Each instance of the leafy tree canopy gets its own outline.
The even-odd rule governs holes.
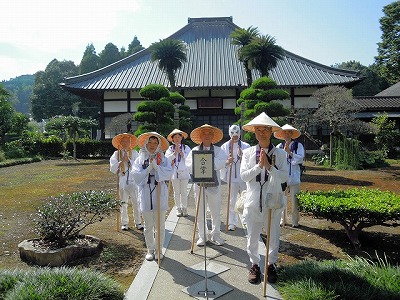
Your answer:
[[[360,109],[356,102],[352,99],[351,91],[341,86],[329,86],[316,90],[311,97],[318,101],[319,105],[318,108],[313,115],[317,124],[328,124],[332,128],[333,132],[339,132],[341,128],[348,128],[349,124],[355,120],[354,114]]]
[[[231,43],[240,47],[238,51],[238,56],[239,60],[243,63],[244,70],[245,69],[247,81],[247,86],[250,87],[252,83],[253,79],[252,78],[251,67],[250,69],[248,58],[240,54],[242,50],[243,47],[251,43],[255,38],[259,36],[259,32],[257,27],[254,27],[250,26],[250,27],[246,29],[240,28],[235,29],[231,34],[230,37],[232,38],[232,42]]]
[[[83,74],[91,72],[99,68],[100,59],[98,55],[96,53],[95,48],[93,44],[89,44],[86,48],[79,66],[79,74]]]
[[[176,126],[174,118],[176,108],[178,112],[179,129],[183,130],[188,130],[191,126],[191,119],[190,107],[184,105],[185,99],[183,96],[176,92],[169,92],[166,87],[158,84],[152,84],[142,88],[139,95],[151,101],[144,101],[137,106],[137,112],[134,114],[133,119],[141,124],[134,134],[137,136],[145,132],[151,131],[155,131],[166,137]],[[175,103],[179,107],[174,107]]]
[[[343,62],[339,64],[334,65],[334,67],[342,69],[349,70],[358,71],[360,76],[365,77],[362,81],[352,88],[352,92],[353,96],[373,96],[385,89],[386,89],[389,85],[385,78],[381,77],[376,67],[376,65],[372,65],[368,67],[364,66],[360,62],[352,60],[354,61]]]
[[[183,62],[187,61],[186,51],[187,49],[185,43],[179,40],[173,39],[165,39],[158,42],[152,43],[149,47],[151,61],[158,61],[158,66],[162,71],[166,73],[171,87],[171,91],[176,91],[176,71],[182,67]]]
[[[241,108],[237,107],[234,114],[241,115],[240,123],[245,124],[264,111],[269,116],[275,119],[289,115],[290,111],[283,106],[279,101],[285,99],[289,98],[289,94],[285,90],[276,89],[276,83],[271,78],[265,77],[261,77],[253,82],[252,86],[242,91],[240,95],[241,98],[237,100],[238,105],[244,105],[243,117],[241,114]],[[254,134],[246,132],[244,136],[244,139],[250,142],[255,142]]]
[[[0,84],[0,145],[3,145],[5,141],[5,137],[7,133],[11,130],[12,126],[12,121],[13,115],[15,111],[11,104],[6,100],[10,97],[10,93],[4,88],[2,84]]]
[[[99,68],[101,68],[113,63],[121,59],[121,56],[119,51],[117,47],[113,43],[109,43],[105,46],[104,50],[101,51],[99,55]]]
[[[49,63],[44,71],[40,71],[35,74],[35,83],[31,99],[32,111],[32,115],[35,120],[40,121],[43,119],[48,119],[55,116],[64,115],[63,116],[77,114],[73,111],[76,107],[76,103],[82,103],[79,107],[79,115],[82,117],[87,117],[98,118],[99,104],[72,94],[62,89],[58,84],[63,81],[65,77],[69,77],[78,75],[78,67],[71,61],[59,61],[55,59]]]
[[[400,81],[400,1],[395,1],[383,8],[384,16],[380,20],[382,35],[381,37],[382,41],[378,43],[378,54],[375,58],[380,73],[390,84],[394,84]]]
[[[79,118],[78,116],[69,116],[60,116],[54,117],[49,120],[46,125],[46,130],[53,132],[57,136],[59,136],[65,139],[70,138],[73,142],[74,153],[73,154],[73,158],[76,159],[76,140],[79,135],[83,135],[87,134],[89,129],[98,125],[96,120]]]
[[[262,77],[268,76],[270,70],[276,67],[278,60],[283,59],[284,55],[284,51],[282,47],[276,45],[276,39],[268,35],[262,35],[255,38],[247,45],[242,48],[239,53],[239,59],[242,61],[247,60],[251,69],[257,69],[260,73]]]
[[[30,96],[31,96],[34,84],[34,79],[35,81],[34,75],[23,75],[12,79],[8,81],[3,82],[4,87],[9,91],[10,95],[9,101],[17,111],[26,114],[30,113],[30,106],[31,108],[30,100]]]
[[[134,38],[130,44],[128,45],[128,49],[126,53],[126,56],[128,56],[140,51],[144,49],[144,48],[141,44],[137,37],[138,36],[134,36]]]

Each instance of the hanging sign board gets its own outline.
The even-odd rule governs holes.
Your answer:
[[[209,150],[193,150],[192,153],[192,179],[194,183],[207,183],[214,182],[215,178],[214,177],[214,152]]]

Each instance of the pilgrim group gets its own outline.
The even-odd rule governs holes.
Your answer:
[[[230,140],[220,146],[215,145],[223,139],[223,131],[216,127],[206,124],[194,129],[190,134],[190,139],[197,145],[192,150],[185,142],[189,135],[185,132],[175,128],[166,138],[156,132],[146,132],[137,137],[128,133],[119,134],[113,138],[112,143],[116,150],[110,158],[110,171],[118,176],[119,195],[121,202],[120,214],[121,230],[128,230],[129,219],[128,204],[132,205],[133,223],[137,229],[143,230],[147,249],[146,260],[161,260],[163,256],[159,247],[164,243],[166,213],[168,209],[169,188],[172,186],[177,217],[188,217],[188,187],[193,171],[193,151],[211,151],[213,158],[212,182],[193,184],[196,203],[196,210],[197,246],[202,247],[208,242],[221,247],[225,242],[221,236],[221,182],[228,183],[228,194],[227,227],[228,231],[234,231],[240,222],[247,231],[247,251],[251,265],[248,276],[248,282],[255,284],[261,281],[259,243],[260,237],[264,237],[263,242],[268,244],[267,279],[271,284],[277,281],[276,263],[278,258],[280,227],[286,223],[286,215],[287,199],[290,194],[291,208],[291,223],[293,227],[299,227],[299,213],[296,195],[300,190],[300,177],[304,154],[304,146],[295,140],[301,135],[300,131],[288,124],[281,127],[263,112],[242,127],[244,131],[253,132],[258,143],[252,146],[240,139],[241,128],[232,124],[229,128]],[[211,217],[211,229],[204,226],[205,208]],[[242,214],[235,209],[239,197],[244,197]],[[283,141],[276,147],[271,143],[272,136]],[[135,149],[136,145],[140,149],[138,153]]]

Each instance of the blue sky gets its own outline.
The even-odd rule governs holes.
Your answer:
[[[392,0],[203,0],[73,0],[66,1],[53,0],[15,0],[2,2],[2,16],[0,20],[0,81],[26,74],[33,74],[37,71],[44,70],[51,59],[72,60],[78,65],[88,44],[93,43],[97,52],[101,52],[106,44],[111,42],[119,48],[128,46],[136,35],[144,47],[169,36],[187,24],[188,18],[232,16],[235,24],[242,28],[257,27],[262,34],[268,34],[275,37],[277,44],[289,51],[306,58],[328,66],[347,61],[354,60],[368,66],[372,64],[377,53],[377,43],[381,41],[381,33],[379,20],[383,15],[383,7],[396,1]]]

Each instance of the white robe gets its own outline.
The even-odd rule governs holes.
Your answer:
[[[161,163],[156,170],[152,169],[149,174],[147,167],[146,169],[144,165],[145,160],[150,158],[148,152],[141,150],[139,157],[135,161],[132,168],[132,174],[136,183],[138,186],[138,193],[140,201],[140,208],[142,212],[147,211],[157,210],[157,202],[158,196],[157,191],[158,189],[154,182],[157,181],[160,188],[160,197],[161,211],[168,211],[168,188],[165,182],[171,178],[172,172],[172,168],[168,159],[160,151],[161,157]]]

